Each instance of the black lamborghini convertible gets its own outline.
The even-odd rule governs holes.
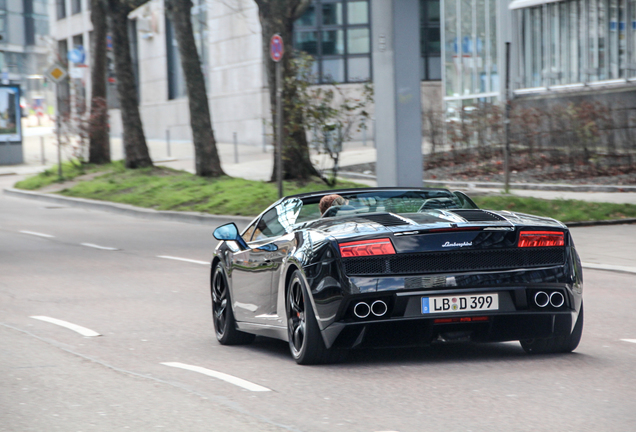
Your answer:
[[[240,234],[234,223],[221,226],[214,231],[214,237],[221,241],[215,251],[211,269],[212,313],[217,340],[223,345],[249,343],[257,334],[288,341],[292,357],[301,365],[335,360],[349,349],[368,346],[396,346],[423,345],[438,341],[519,341],[527,353],[569,352],[577,348],[583,328],[582,275],[581,264],[567,226],[553,219],[505,211],[481,210],[466,194],[440,189],[374,188],[319,192],[286,197],[272,204]],[[331,207],[321,214],[318,205],[322,197],[334,193],[343,197],[345,204]]]

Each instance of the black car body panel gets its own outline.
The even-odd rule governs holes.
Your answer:
[[[465,338],[478,341],[505,341],[549,337],[572,332],[581,308],[583,281],[580,261],[567,227],[557,220],[518,213],[475,209],[441,209],[409,213],[397,213],[384,211],[342,215],[289,224],[279,235],[250,242],[244,251],[233,241],[222,241],[216,248],[212,266],[223,265],[228,276],[233,311],[239,330],[288,340],[285,291],[293,270],[300,270],[310,294],[310,300],[326,347],[399,346]],[[497,294],[499,308],[486,312],[422,313],[422,298],[484,294]],[[365,257],[341,257],[339,244],[389,238],[396,254]],[[564,246],[519,248],[519,233],[525,230],[563,233]],[[274,209],[315,202],[332,191],[284,198],[276,202],[255,219],[248,229],[259,224],[262,217]],[[381,316],[357,317],[352,310],[358,302],[372,303],[381,300],[387,305],[387,312]],[[563,296],[563,305],[539,307],[534,299],[538,292]],[[369,192],[401,191],[406,189],[377,188]],[[467,321],[477,315],[481,321]],[[338,191],[344,196],[350,191]]]

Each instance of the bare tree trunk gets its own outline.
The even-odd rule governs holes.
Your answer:
[[[116,76],[123,128],[123,136],[125,156],[125,164],[127,168],[136,168],[153,166],[148,150],[138,107],[137,94],[130,50],[128,34],[128,15],[135,5],[119,0],[108,0],[108,13],[113,43]]]
[[[275,135],[279,133],[276,129],[275,63],[270,58],[269,49],[271,37],[275,34],[279,34],[282,38],[285,45],[285,54],[281,62],[283,80],[284,84],[283,95],[283,102],[284,124],[282,132],[283,136],[283,178],[287,180],[306,180],[313,176],[319,176],[310,159],[309,148],[303,124],[302,111],[293,109],[292,101],[295,97],[296,89],[288,84],[288,79],[295,73],[290,66],[290,58],[292,54],[292,35],[294,21],[302,15],[312,0],[255,0],[259,8],[259,16],[262,28],[263,53],[266,67],[270,97],[270,105],[272,113]],[[276,158],[272,175],[272,182],[276,179],[275,175],[277,167]]]
[[[201,69],[201,65],[195,42],[191,19],[191,12],[192,4],[191,0],[166,0],[165,3],[167,11],[173,23],[178,44],[182,68],[184,72],[189,103],[190,120],[195,150],[196,175],[206,177],[216,177],[224,175],[217,150],[215,137],[213,132],[204,76]]]
[[[89,162],[97,164],[110,163],[110,150],[108,116],[108,108],[106,98],[106,39],[107,29],[106,6],[103,0],[91,0],[91,19],[93,26],[93,43],[91,59],[91,79],[92,83],[91,96],[91,109],[89,125]]]

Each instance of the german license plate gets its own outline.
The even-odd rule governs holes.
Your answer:
[[[459,312],[482,311],[489,311],[498,310],[498,293],[490,294],[468,295],[443,296],[427,297],[422,297],[421,301],[423,314],[434,313],[448,313]]]

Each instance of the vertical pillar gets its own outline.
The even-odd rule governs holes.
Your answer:
[[[423,178],[422,155],[420,68],[420,39],[419,0],[371,0],[372,20],[372,42],[375,101],[377,164],[377,174],[378,186],[390,186],[421,187]]]

